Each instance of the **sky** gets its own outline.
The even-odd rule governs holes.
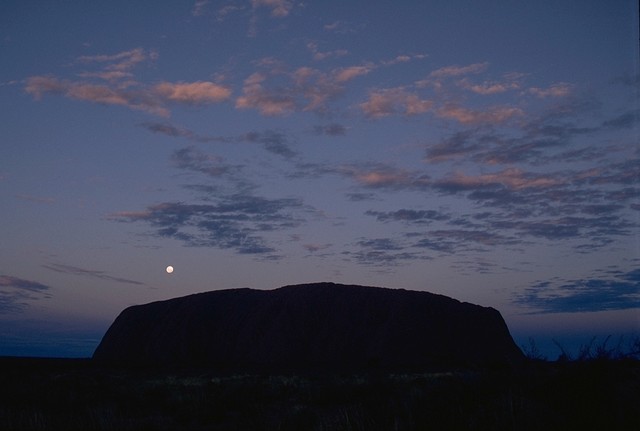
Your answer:
[[[323,281],[428,291],[500,310],[519,346],[532,338],[539,346],[640,333],[639,153],[640,109],[638,2],[582,0],[401,1],[343,0],[28,1],[6,0],[0,4],[0,355],[89,357],[113,320],[127,306],[212,290],[242,287],[269,289],[292,284]]]

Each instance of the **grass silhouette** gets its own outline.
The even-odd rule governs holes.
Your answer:
[[[550,361],[533,358],[516,368],[455,370],[404,374],[219,375],[210,370],[157,370],[105,368],[87,360],[0,358],[0,429],[41,430],[59,429],[76,430],[203,430],[414,430],[437,429],[486,430],[556,430],[581,429],[640,430],[640,361],[634,355],[623,355],[607,341],[584,350],[574,359]]]

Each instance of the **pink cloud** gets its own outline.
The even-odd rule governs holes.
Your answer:
[[[273,116],[286,114],[297,110],[317,112],[325,112],[327,108],[327,102],[342,93],[345,88],[345,83],[359,76],[365,75],[375,68],[372,64],[348,67],[336,69],[326,72],[307,66],[301,67],[292,72],[287,71],[284,65],[271,59],[265,59],[259,63],[267,71],[254,73],[244,80],[243,95],[237,98],[235,106],[240,109],[257,109],[262,115]],[[271,81],[278,81],[278,85],[274,86]]]
[[[486,62],[482,63],[477,63],[466,66],[449,66],[441,68],[431,72],[429,76],[433,78],[443,78],[460,76],[464,75],[481,73],[487,69],[489,63]]]
[[[394,59],[387,61],[382,61],[382,64],[389,66],[389,65],[393,65],[401,63],[405,63],[418,59],[423,59],[427,57],[427,55],[423,54],[414,54],[412,55],[399,55],[394,58]]]
[[[470,176],[460,172],[456,172],[450,177],[438,183],[443,184],[458,186],[466,188],[473,188],[495,184],[501,184],[505,187],[518,190],[528,188],[535,188],[555,186],[561,184],[560,180],[544,175],[525,172],[517,168],[509,168],[499,172],[474,176]]]
[[[517,89],[520,87],[519,83],[513,81],[497,82],[490,82],[486,81],[480,84],[474,84],[469,82],[466,78],[460,81],[459,85],[477,94],[484,95],[489,95],[503,93],[507,91]]]
[[[181,82],[177,83],[163,82],[154,86],[154,92],[162,97],[174,102],[194,104],[218,103],[229,99],[231,95],[231,90],[227,87],[210,82],[204,81],[196,81],[198,82],[187,83]]]
[[[339,69],[333,71],[334,79],[339,83],[345,82],[355,78],[356,77],[368,74],[370,72],[374,69],[374,65],[368,64],[370,65],[357,66],[353,66],[345,68]]]
[[[192,9],[192,15],[195,16],[199,16],[203,15],[207,6],[210,2],[209,0],[197,0],[194,5]]]
[[[371,93],[367,101],[359,105],[364,114],[369,117],[375,118],[379,118],[393,114],[400,113],[407,115],[413,115],[428,112],[434,104],[430,101],[422,99],[418,95],[408,92],[400,87],[395,88],[375,91]]]
[[[128,107],[132,109],[145,111],[154,114],[162,116],[168,116],[169,112],[156,101],[153,96],[142,90],[135,92],[112,87],[84,82],[74,82],[66,80],[60,80],[54,77],[47,77],[35,76],[27,79],[27,84],[24,90],[38,100],[46,93],[59,94],[63,95],[68,98],[78,100],[107,105],[116,105]]]
[[[263,6],[271,9],[271,15],[274,17],[283,17],[287,16],[290,12],[293,6],[293,1],[289,0],[251,0],[252,8],[256,9]]]
[[[426,176],[419,176],[414,173],[405,170],[383,165],[377,166],[362,166],[346,165],[338,168],[338,172],[347,177],[351,178],[362,186],[374,188],[402,188],[420,186],[425,186],[429,184],[429,178]]]
[[[463,124],[500,124],[510,119],[515,116],[520,116],[524,114],[521,109],[513,107],[494,107],[479,111],[473,110],[455,105],[446,105],[436,111],[439,117],[453,119]]]
[[[540,98],[553,97],[564,97],[569,95],[571,91],[571,86],[566,83],[558,83],[550,86],[551,87],[543,88],[533,87],[528,89],[528,92]]]
[[[247,78],[244,82],[243,91],[243,95],[237,98],[235,106],[240,109],[258,109],[263,115],[274,116],[285,114],[293,111],[296,107],[295,100],[288,92],[282,92],[278,93],[270,91],[263,86],[266,77],[263,73],[256,72]]]
[[[135,49],[110,55],[105,55],[85,56],[79,57],[77,61],[83,63],[110,63],[104,68],[107,70],[118,70],[122,71],[131,69],[138,64],[150,59],[157,59],[157,55],[154,51],[147,52],[141,48],[135,48]]]
[[[40,100],[45,93],[64,94],[67,88],[67,84],[54,77],[46,76],[34,76],[27,79],[25,90],[28,94],[32,95],[36,100]]]
[[[345,49],[339,49],[331,51],[327,51],[323,52],[319,51],[317,43],[313,42],[308,42],[307,47],[313,55],[313,59],[317,61],[326,60],[324,59],[335,57],[335,58],[340,57],[346,56],[349,52]]]

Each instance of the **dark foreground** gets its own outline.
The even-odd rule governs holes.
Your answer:
[[[517,369],[479,370],[413,374],[326,375],[217,375],[209,371],[138,371],[98,367],[89,360],[72,360],[0,358],[0,430],[7,430],[176,430],[448,430],[640,430],[640,361],[530,362]]]

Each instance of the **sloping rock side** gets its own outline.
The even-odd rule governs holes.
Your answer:
[[[511,364],[523,360],[523,354],[514,342],[500,313],[495,309],[458,301],[451,298],[426,292],[325,283],[318,283],[283,287],[273,290],[235,289],[206,292],[127,308],[116,318],[94,353],[94,360],[119,366],[178,367],[211,367],[223,370],[250,371],[336,371],[381,369],[410,370]]]

